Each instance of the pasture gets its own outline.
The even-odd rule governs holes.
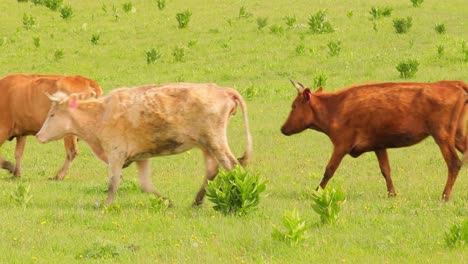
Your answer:
[[[312,87],[317,76],[326,76],[325,91],[333,91],[352,84],[389,81],[407,81],[468,80],[468,39],[466,2],[461,0],[427,1],[414,8],[409,0],[387,1],[330,1],[282,0],[260,1],[228,0],[106,1],[82,0],[63,2],[74,10],[70,19],[63,19],[60,12],[30,2],[0,1],[0,76],[18,72],[82,75],[97,81],[106,93],[117,87],[180,81],[195,82],[212,82],[239,90],[247,102],[255,155],[247,170],[259,173],[267,182],[267,196],[262,198],[258,210],[244,217],[225,216],[213,210],[207,199],[200,208],[191,208],[192,201],[202,182],[204,173],[202,154],[196,149],[180,155],[152,159],[152,179],[157,190],[173,201],[174,207],[156,212],[151,206],[150,195],[139,191],[134,164],[123,171],[123,178],[113,206],[102,207],[108,182],[107,169],[84,142],[79,142],[80,152],[64,181],[48,181],[66,158],[62,140],[42,145],[30,136],[26,146],[21,179],[14,179],[4,170],[0,170],[0,263],[115,263],[415,263],[464,263],[468,261],[467,247],[448,248],[443,237],[453,224],[468,218],[468,166],[463,166],[454,187],[451,201],[442,204],[440,198],[447,176],[447,169],[439,149],[431,137],[413,147],[388,150],[397,197],[389,198],[374,153],[367,153],[356,159],[346,156],[328,187],[343,188],[347,198],[336,226],[323,226],[311,206],[310,193],[319,183],[333,147],[326,136],[315,131],[307,131],[291,137],[284,137],[279,130],[287,115],[296,92],[288,80],[292,79]],[[271,238],[272,225],[280,225],[285,212],[296,208],[307,224],[308,238],[296,248]],[[237,114],[231,121],[228,137],[235,156],[240,156],[245,147],[241,115]],[[323,9],[335,32],[314,35],[309,28],[308,18]],[[396,69],[397,63],[409,59],[418,60],[419,66],[414,78],[402,79]],[[30,186],[31,202],[24,208],[12,202],[11,195],[19,184]],[[395,34],[393,19],[412,17],[412,26],[406,34]],[[14,141],[4,143],[0,150],[2,157],[14,162]],[[371,7],[391,7],[391,16],[372,19]],[[192,13],[186,28],[179,28],[176,14],[188,10]],[[444,24],[445,32],[437,33],[435,24]],[[288,27],[285,17],[297,19]],[[158,8],[158,1],[167,3],[162,10]]]

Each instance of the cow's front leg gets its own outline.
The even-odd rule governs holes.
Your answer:
[[[20,177],[22,172],[22,159],[26,142],[26,136],[18,136],[20,137],[16,137],[15,157],[16,163],[14,173],[13,173],[15,177]]]
[[[121,162],[110,161],[108,167],[109,165],[109,180],[108,195],[106,201],[106,205],[110,205],[113,201],[117,190],[121,180],[121,176],[123,163]]]
[[[344,150],[335,146],[331,157],[328,164],[327,165],[324,175],[319,186],[323,189],[325,188],[328,182],[333,176],[344,156],[347,152]]]

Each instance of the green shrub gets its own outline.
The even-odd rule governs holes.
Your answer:
[[[36,27],[37,18],[34,16],[30,14],[29,15],[25,13],[23,15],[22,24],[23,22],[23,27],[28,30],[33,28]]]
[[[63,0],[43,0],[42,3],[42,4],[48,8],[53,11],[57,11],[62,5],[63,4]]]
[[[320,10],[314,15],[310,15],[308,20],[308,24],[311,32],[315,34],[319,34],[335,32],[330,22],[328,21],[327,20],[326,15],[324,10]]]
[[[296,55],[301,56],[299,55],[304,55],[305,53],[305,46],[304,44],[300,44],[296,46],[295,51]]]
[[[147,64],[151,64],[156,62],[156,61],[162,57],[162,53],[160,53],[157,49],[153,48],[146,50],[146,56]]]
[[[17,2],[28,2],[28,0],[17,0]]]
[[[232,171],[222,171],[213,181],[209,181],[206,190],[206,195],[210,201],[214,204],[213,209],[227,215],[231,214],[240,215],[244,215],[256,209],[256,208],[259,203],[261,193],[265,191],[266,187],[266,181],[260,180],[259,174],[251,174],[238,165]]]
[[[185,48],[181,46],[176,46],[173,51],[172,54],[174,58],[174,61],[179,62],[180,62],[184,61],[185,57]]]
[[[443,55],[445,51],[445,47],[444,46],[440,44],[440,45],[437,46],[437,53],[439,58],[441,58]]]
[[[40,44],[40,38],[36,36],[37,37],[33,37],[33,45],[37,48],[39,48]]]
[[[240,6],[238,17],[239,19],[244,18],[249,18],[253,16],[253,14],[247,11],[247,10],[243,5],[241,8]]]
[[[258,17],[256,21],[257,21],[257,27],[260,31],[261,30],[266,26],[268,25],[268,18]]]
[[[419,63],[417,60],[413,59],[410,59],[399,62],[396,67],[396,68],[400,73],[400,77],[403,78],[410,78],[414,76],[418,70]]]
[[[126,2],[122,4],[122,8],[124,11],[124,12],[128,13],[132,11],[133,7],[133,5],[131,1],[127,1],[129,2]]]
[[[316,88],[320,87],[324,87],[326,84],[327,79],[327,75],[324,73],[319,73],[318,75],[314,77],[314,87]]]
[[[301,218],[296,208],[292,211],[288,212],[290,211],[285,212],[282,220],[283,226],[282,230],[278,227],[272,224],[273,231],[271,234],[272,238],[276,240],[285,242],[289,244],[290,246],[294,247],[298,245],[302,242],[307,238],[308,238],[307,233],[307,225],[305,220]]]
[[[295,16],[286,16],[282,19],[286,22],[284,23],[289,27],[287,28],[291,28],[295,26],[297,20]]]
[[[56,51],[55,49],[54,55],[54,59],[57,61],[63,58],[64,57],[64,53],[63,49],[57,49]]]
[[[272,34],[276,34],[280,35],[284,33],[284,29],[281,25],[277,25],[275,24],[271,26],[270,27],[270,31]]]
[[[44,0],[29,0],[35,5],[42,5]]]
[[[448,247],[454,248],[456,247],[460,247],[468,245],[468,219],[467,219],[460,223],[455,223],[445,234],[445,241]]]
[[[411,1],[413,7],[417,7],[421,6],[424,0],[410,0],[410,3]]]
[[[345,196],[344,192],[340,189],[336,190],[337,189],[331,188],[324,189],[320,188],[313,192],[312,199],[314,203],[312,206],[313,210],[320,215],[320,217],[322,224],[326,224],[333,225],[337,222],[339,214],[341,207],[345,201]]]
[[[166,6],[166,1],[164,0],[157,0],[158,9],[162,11]]]
[[[445,25],[444,23],[439,23],[435,25],[435,31],[440,34],[445,34],[446,30]]]
[[[94,33],[96,34],[93,34],[91,38],[91,42],[93,45],[97,45],[98,44],[100,39],[100,34],[98,33]]]
[[[60,13],[62,18],[66,20],[71,19],[73,15],[73,10],[71,6],[69,5],[65,5],[60,8]]]
[[[153,212],[156,213],[162,213],[166,211],[170,206],[171,205],[170,200],[160,197],[153,195],[149,197],[149,205]]]
[[[188,9],[183,12],[178,13],[176,14],[176,18],[178,22],[178,28],[185,28],[187,27],[190,20],[192,14],[190,10]]]
[[[30,193],[31,185],[26,186],[22,183],[24,182],[19,182],[14,191],[10,193],[10,197],[16,204],[20,206],[24,209],[29,205],[31,201],[33,196]]]
[[[243,97],[247,99],[251,99],[257,96],[258,95],[258,91],[253,84],[251,84],[244,90],[242,90],[241,95],[242,93]]]
[[[402,18],[398,18],[393,20],[393,25],[396,33],[401,34],[409,32],[409,31],[412,26],[412,17],[407,17],[406,19]]]
[[[341,41],[329,41],[327,44],[328,50],[329,48],[328,52],[329,56],[338,56],[341,50]]]
[[[352,18],[354,13],[353,10],[349,10],[349,12],[348,10],[346,14],[349,19]]]

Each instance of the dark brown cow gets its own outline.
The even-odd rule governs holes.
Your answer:
[[[468,156],[468,142],[467,129],[468,107],[467,101],[468,87],[463,81],[441,81],[433,83],[380,83],[356,86],[334,92],[326,93],[320,88],[313,93],[307,88],[300,84],[292,82],[294,86],[298,91],[298,95],[293,102],[291,112],[281,130],[284,135],[291,135],[309,128],[325,133],[331,140],[334,146],[333,153],[324,173],[320,186],[324,189],[346,154],[357,157],[366,152],[374,151],[377,157],[381,171],[386,181],[388,195],[396,195],[391,177],[389,163],[386,149],[409,146],[417,143],[431,135],[440,148],[448,167],[448,177],[442,197],[443,200],[449,200],[452,189],[462,164],[456,152],[456,148],[464,154],[464,161]]]
[[[44,93],[54,93],[58,91],[62,91],[66,93],[85,93],[91,95],[99,96],[103,93],[96,81],[79,76],[46,75],[30,74],[13,74],[0,79],[0,146],[8,139],[16,138],[16,148],[15,152],[16,166],[0,157],[0,166],[9,171],[18,177],[21,175],[21,165],[23,153],[26,142],[26,136],[36,134],[40,129],[47,116],[48,111],[51,105],[50,101]],[[62,167],[57,173],[54,179],[63,179],[67,171],[78,152],[77,145],[77,140],[75,136],[64,137],[65,148],[67,156]]]

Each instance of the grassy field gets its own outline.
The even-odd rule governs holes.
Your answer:
[[[158,10],[157,1],[132,1],[133,11],[125,12],[122,5],[130,1],[106,1],[82,0],[69,2],[74,12],[70,20],[61,19],[60,13],[37,4],[0,1],[0,76],[18,72],[80,74],[96,80],[107,92],[117,87],[178,81],[213,82],[238,89],[247,100],[255,157],[247,169],[259,173],[268,181],[267,192],[257,211],[244,217],[224,216],[213,210],[208,200],[199,208],[192,208],[191,203],[202,182],[204,172],[202,154],[196,149],[182,155],[152,159],[153,181],[158,191],[173,200],[175,206],[163,212],[154,212],[149,205],[149,195],[139,192],[134,165],[125,170],[115,205],[107,209],[96,205],[106,197],[107,167],[96,158],[84,142],[80,142],[80,153],[64,181],[58,182],[47,180],[59,169],[65,156],[61,141],[41,145],[32,137],[27,142],[22,179],[14,179],[4,170],[0,171],[0,249],[0,263],[71,263],[75,262],[122,263],[438,263],[467,263],[468,248],[447,248],[444,235],[453,224],[468,218],[468,171],[466,165],[460,172],[450,203],[439,202],[448,171],[438,148],[430,138],[413,147],[388,151],[398,197],[387,198],[385,184],[373,152],[355,159],[346,157],[330,183],[330,187],[343,187],[347,199],[336,226],[323,226],[311,207],[310,193],[319,183],[332,149],[330,141],[322,134],[310,131],[291,137],[282,136],[279,129],[288,114],[295,91],[289,83],[290,78],[313,87],[316,75],[323,74],[328,77],[323,89],[330,91],[353,84],[379,81],[402,81],[395,67],[401,60],[416,59],[420,63],[417,74],[409,81],[432,81],[444,79],[468,80],[468,37],[466,0],[426,1],[419,7],[412,7],[410,0],[314,1],[167,0],[164,10]],[[296,248],[272,239],[272,225],[280,225],[285,212],[296,208],[307,223],[309,238]],[[309,16],[324,9],[335,31],[328,34],[312,34],[307,23]],[[238,155],[244,151],[244,138],[239,114],[231,122],[229,136],[232,149]],[[9,196],[20,183],[30,185],[31,203],[24,209],[13,202]],[[412,17],[413,25],[407,34],[395,34],[392,19]],[[391,16],[378,19],[374,28],[369,12],[373,6],[393,8]],[[187,10],[193,12],[187,28],[179,29],[176,14]],[[14,142],[7,142],[0,149],[1,156],[13,161]],[[163,57],[148,65],[145,51],[155,48]],[[337,56],[330,56],[328,43],[340,41],[341,50]],[[24,15],[35,17],[35,23],[28,30],[23,23]],[[446,26],[446,34],[438,34],[434,28],[438,22]],[[290,28],[285,23],[285,16],[296,17],[297,22]],[[257,18],[267,18],[267,25],[258,30]],[[175,49],[184,51],[184,57],[173,56]],[[444,47],[442,54],[438,55],[438,46]]]

